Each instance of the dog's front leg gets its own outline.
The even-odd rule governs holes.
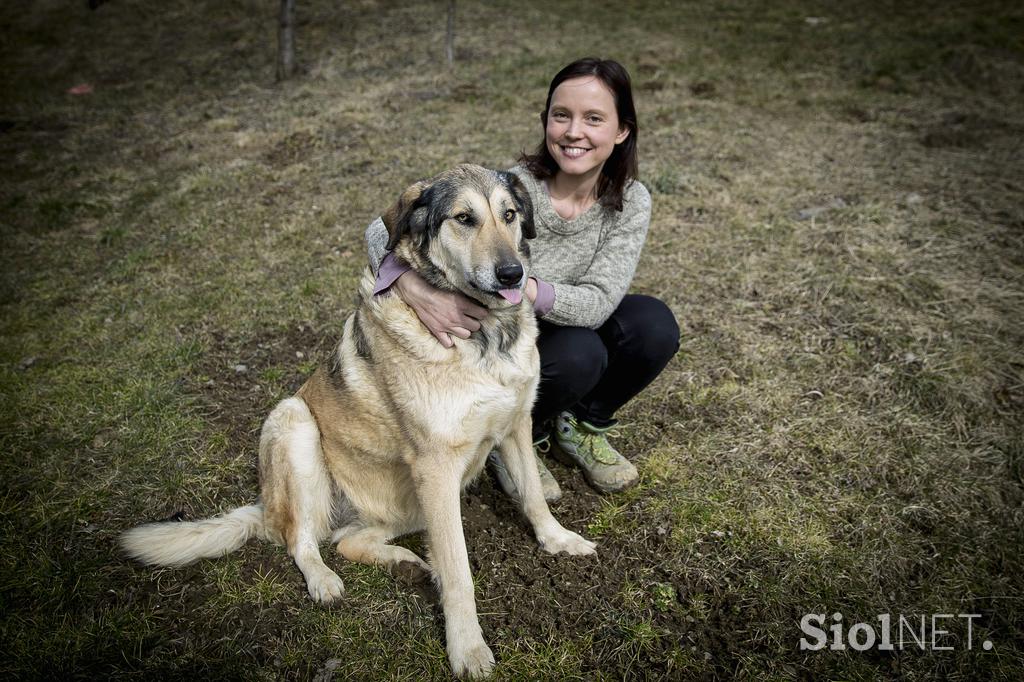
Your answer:
[[[461,518],[460,494],[463,468],[455,463],[466,462],[465,458],[445,453],[437,456],[423,456],[414,467],[417,495],[426,521],[430,551],[430,563],[441,591],[441,599],[445,617],[447,647],[450,663],[457,676],[474,678],[486,676],[493,668],[494,658],[482,635],[478,620],[472,580]]]
[[[517,424],[512,434],[500,446],[501,456],[517,489],[521,491],[521,509],[533,527],[539,543],[544,550],[552,554],[563,552],[574,555],[595,554],[596,544],[565,528],[554,518],[543,496],[539,475],[533,453],[531,433],[531,421],[528,416]]]

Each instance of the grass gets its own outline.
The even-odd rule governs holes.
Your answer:
[[[458,3],[455,67],[444,64],[444,3],[299,3],[299,51],[306,72],[290,84],[273,84],[273,10],[253,1],[150,4],[125,0],[96,10],[49,1],[0,11],[5,31],[0,46],[0,235],[0,477],[0,673],[17,678],[102,676],[448,679],[437,600],[372,569],[329,558],[349,589],[343,603],[324,609],[308,603],[301,577],[280,547],[252,543],[230,557],[174,571],[135,567],[116,554],[116,536],[132,524],[183,512],[198,518],[251,501],[256,492],[255,446],[262,417],[307,377],[337,338],[365,260],[362,230],[411,182],[462,160],[503,168],[537,142],[537,113],[555,69],[592,52],[619,58],[633,74],[641,127],[641,175],[655,198],[651,231],[633,288],[668,301],[683,327],[682,350],[656,382],[622,411],[621,449],[636,454],[642,485],[625,494],[599,499],[570,470],[553,467],[569,494],[554,512],[565,524],[600,541],[598,563],[548,559],[534,550],[530,533],[486,480],[466,499],[467,528],[484,633],[499,657],[498,679],[1017,679],[1024,664],[1024,361],[1024,156],[1024,15],[1013,3],[751,3]],[[800,616],[836,612],[849,624],[891,614],[979,613],[969,651],[962,623],[953,624],[954,651],[800,651]],[[66,94],[83,81],[95,86],[91,96]]]

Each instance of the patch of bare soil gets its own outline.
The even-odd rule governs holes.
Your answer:
[[[639,532],[625,539],[599,538],[597,557],[552,556],[539,549],[527,520],[485,473],[463,499],[463,520],[484,632],[492,641],[510,644],[523,637],[544,640],[551,636],[589,634],[593,636],[593,671],[625,670],[633,662],[642,664],[645,674],[667,673],[666,662],[672,651],[696,646],[702,653],[708,649],[684,607],[690,593],[706,591],[698,576],[687,575],[685,557],[669,547],[668,536],[656,517],[646,518]],[[589,488],[577,471],[549,462],[565,493],[561,501],[551,508],[560,523],[586,536],[585,523],[594,518],[602,504],[600,496]],[[669,603],[627,603],[632,593],[648,594],[654,585],[668,587]],[[652,626],[654,635],[640,645],[630,630],[643,622]],[[644,514],[641,500],[624,515],[623,522],[632,525],[629,515]]]
[[[943,114],[924,126],[921,142],[923,146],[933,148],[954,147],[958,148],[983,147],[993,139],[1002,135],[1018,137],[1023,130],[1019,125],[996,118],[979,116],[975,114],[959,111],[950,111]]]
[[[309,323],[280,332],[268,331],[258,336],[235,336],[219,330],[209,331],[206,349],[198,363],[197,371],[190,379],[204,406],[204,414],[230,437],[232,443],[247,448],[254,447],[260,426],[276,401],[298,390],[308,377],[302,370],[303,362],[310,359],[323,361],[338,341],[319,323]]]
[[[317,141],[309,131],[297,131],[284,138],[265,155],[265,160],[271,167],[279,169],[302,161],[310,156],[317,146]]]

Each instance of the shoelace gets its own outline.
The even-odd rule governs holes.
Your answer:
[[[542,454],[546,454],[550,451],[551,447],[551,442],[549,436],[545,435],[544,437],[534,442],[533,446],[536,451]]]
[[[567,419],[573,430],[593,435],[602,435],[617,438],[621,437],[622,433],[618,429],[623,426],[621,423],[613,423],[613,425],[605,429],[601,429],[598,427],[591,426],[592,429],[597,429],[593,432],[582,428],[580,423],[575,416],[571,416]]]
[[[576,417],[573,415],[566,419],[574,432],[579,435],[581,448],[591,457],[597,462],[606,465],[612,465],[617,463],[618,459],[613,453],[607,452],[602,449],[595,447],[595,440],[599,438],[603,438],[607,445],[607,436],[619,437],[619,432],[613,429],[594,431],[582,427]],[[611,448],[610,443],[607,448]]]

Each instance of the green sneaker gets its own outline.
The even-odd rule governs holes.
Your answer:
[[[610,445],[606,437],[612,427],[599,428],[585,421],[579,420],[572,413],[564,411],[555,418],[554,441],[553,455],[565,464],[581,468],[588,483],[601,493],[607,493],[621,491],[635,484],[639,477],[636,467]]]
[[[546,436],[534,443],[534,452],[544,498],[549,504],[556,502],[562,498],[562,491],[557,481],[542,461],[540,454],[550,451],[550,438]],[[508,471],[497,450],[492,450],[488,456],[488,464],[495,476],[500,488],[511,498],[518,501],[520,498],[519,493]]]

